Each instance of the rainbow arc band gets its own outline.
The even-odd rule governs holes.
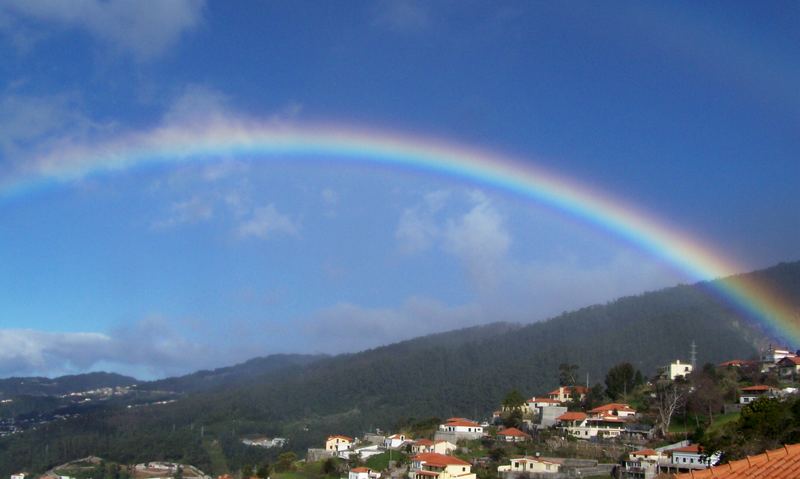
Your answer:
[[[794,346],[800,345],[800,320],[787,302],[763,285],[742,276],[729,276],[744,271],[735,262],[719,256],[711,246],[706,245],[611,196],[544,170],[528,161],[521,161],[505,155],[428,138],[336,126],[286,127],[242,121],[222,120],[192,127],[167,126],[142,133],[87,145],[65,146],[34,159],[27,169],[0,181],[0,198],[20,196],[35,190],[69,182],[77,179],[158,164],[212,161],[216,159],[243,156],[265,160],[279,158],[314,159],[371,164],[430,173],[463,180],[524,197],[556,209],[603,230],[672,265],[693,279],[704,280],[726,277],[724,281],[708,283],[721,297],[773,335],[789,342]]]

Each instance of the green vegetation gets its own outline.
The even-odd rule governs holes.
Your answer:
[[[408,455],[399,451],[394,451],[388,452],[387,452],[367,458],[366,466],[377,471],[382,471],[388,469],[390,460],[393,461],[398,461],[402,463],[408,463],[409,459]]]
[[[418,418],[461,416],[480,417],[497,408],[509,391],[516,389],[526,396],[546,392],[557,385],[562,372],[581,384],[587,373],[595,384],[604,378],[611,367],[629,360],[632,368],[651,376],[658,367],[687,354],[690,342],[696,341],[701,360],[715,363],[734,358],[747,358],[756,354],[755,343],[765,337],[708,292],[708,285],[684,285],[586,308],[527,326],[495,324],[425,337],[359,353],[315,360],[288,361],[264,373],[244,372],[237,380],[208,388],[195,384],[204,381],[204,373],[182,379],[180,389],[187,392],[172,404],[131,408],[119,403],[64,421],[53,422],[22,434],[0,439],[0,476],[23,470],[38,472],[76,458],[94,455],[125,464],[164,459],[193,464],[205,471],[238,471],[244,464],[272,464],[281,475],[297,471],[278,469],[279,455],[288,451],[248,447],[240,443],[243,436],[254,434],[289,437],[291,451],[302,455],[307,447],[320,445],[329,433],[355,435],[377,428],[395,431],[406,425],[428,431],[434,426]],[[691,418],[699,417],[702,428],[715,423],[723,402],[736,396],[736,378],[709,373],[698,378],[715,386],[684,398]],[[751,275],[800,304],[800,263],[780,265]],[[608,392],[640,408],[656,407],[637,382],[634,371],[634,387]],[[605,398],[598,392],[592,399],[599,402]],[[239,370],[233,367],[227,373],[235,376]],[[766,380],[752,375],[753,382]],[[177,384],[164,381],[159,385]]]

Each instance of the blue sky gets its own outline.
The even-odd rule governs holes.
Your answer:
[[[606,191],[751,269],[798,258],[800,152],[800,8],[795,2],[671,2],[562,3],[451,1],[302,2],[96,1],[76,2],[5,1],[0,11],[0,178],[12,178],[44,152],[144,132],[163,124],[191,125],[211,117],[230,122],[245,118],[281,125],[331,124],[424,136],[513,155],[600,191]],[[574,308],[695,279],[609,234],[540,204],[479,185],[423,173],[317,159],[312,162],[230,155],[204,163],[158,166],[94,176],[0,200],[0,376],[114,370],[148,378],[225,365],[272,352],[351,352],[427,333],[498,320],[533,322]]]

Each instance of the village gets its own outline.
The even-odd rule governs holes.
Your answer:
[[[304,460],[288,450],[290,443],[286,438],[261,436],[244,438],[240,441],[248,447],[283,450],[275,464],[249,467],[218,478],[303,479],[333,477],[352,479],[513,479],[518,477],[551,479],[605,477],[647,479],[659,477],[706,477],[698,474],[717,465],[722,458],[721,451],[706,450],[693,439],[692,422],[699,426],[699,418],[689,419],[687,406],[704,392],[696,378],[700,373],[694,363],[677,360],[661,368],[657,377],[647,382],[626,363],[612,369],[606,379],[606,390],[602,395],[593,387],[573,383],[527,398],[516,391],[510,391],[499,408],[483,419],[456,417],[389,433],[379,430],[364,433],[356,437],[332,431],[320,446],[308,449]],[[711,428],[736,420],[743,408],[763,398],[782,400],[795,397],[800,376],[800,355],[790,350],[770,347],[759,360],[733,360],[703,367],[703,374],[712,375],[735,386],[735,395],[728,394],[725,402],[713,405],[717,415],[710,414],[704,427]],[[129,473],[115,476],[136,479],[212,479],[194,466],[165,462],[128,466]],[[91,479],[87,474],[70,474],[74,465],[55,468],[42,477],[46,479]],[[800,446],[787,445],[780,453],[767,452],[767,463],[789,458],[800,460]],[[622,391],[614,390],[614,375],[623,372]],[[568,379],[577,367],[564,364],[562,378]],[[24,473],[12,475],[10,479],[27,479]]]

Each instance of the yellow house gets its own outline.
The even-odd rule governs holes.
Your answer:
[[[411,466],[408,475],[409,479],[476,479],[476,474],[471,472],[471,464],[461,459],[451,456],[434,453],[424,453],[413,457]]]
[[[337,453],[342,451],[346,451],[351,449],[353,442],[353,438],[347,436],[339,435],[332,435],[327,438],[326,443],[325,449],[330,452]]]
[[[521,457],[512,458],[509,465],[502,465],[497,468],[499,474],[516,473],[526,474],[533,473],[554,473],[559,472],[560,464],[534,457],[526,456]]]

